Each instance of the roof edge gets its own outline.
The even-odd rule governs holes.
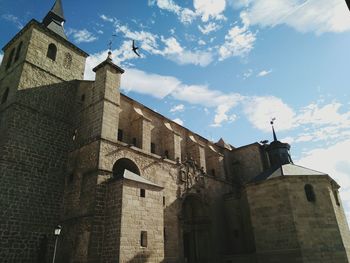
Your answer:
[[[14,42],[26,31],[31,27],[29,26],[35,26],[41,30],[48,33],[57,38],[65,44],[69,46],[78,52],[85,57],[85,58],[89,56],[89,54],[78,47],[69,41],[70,40],[65,39],[61,36],[49,29],[43,26],[43,24],[34,19],[32,19],[16,34],[15,35],[2,49],[4,51]]]

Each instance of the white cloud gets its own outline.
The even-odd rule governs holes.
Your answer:
[[[223,14],[226,7],[226,0],[193,0],[194,10],[187,8],[182,7],[178,5],[172,0],[151,0],[147,2],[151,5],[155,5],[156,4],[159,8],[175,14],[177,15],[179,20],[184,24],[189,24],[193,22],[199,16],[204,23],[211,19],[220,20],[224,20],[227,18]]]
[[[173,54],[182,53],[183,51],[183,49],[179,43],[176,38],[172,37],[165,39],[167,38],[162,37],[162,42],[166,45],[163,51],[161,52],[164,54]]]
[[[248,78],[253,74],[253,70],[251,69],[249,69],[243,73],[243,79],[247,79]]]
[[[235,114],[228,115],[228,112],[231,110],[232,106],[233,105],[227,104],[222,104],[224,105],[219,105],[216,109],[216,113],[214,117],[214,123],[210,125],[213,127],[221,127],[223,122],[233,122],[237,119],[237,115]]]
[[[350,138],[350,110],[344,110],[345,106],[338,102],[334,101],[325,105],[321,105],[318,103],[313,103],[307,106],[302,108],[297,115],[294,120],[295,126],[308,127],[300,134],[295,138],[295,142],[318,141],[329,141],[336,142],[341,139],[345,139]]]
[[[213,22],[211,22],[207,24],[203,26],[203,27],[199,25],[198,27],[199,29],[202,33],[207,35],[208,34],[214,31],[220,30],[221,26]]]
[[[191,64],[198,65],[204,67],[210,64],[213,60],[213,56],[211,52],[196,50],[198,51],[189,51],[184,49],[174,37],[166,38],[162,37],[161,39],[164,44],[165,44],[165,48],[162,50],[158,50],[157,53],[164,56],[169,59],[181,65],[187,64]]]
[[[233,8],[238,9],[245,7],[249,7],[248,6],[251,1],[252,0],[227,0],[227,3],[233,7]]]
[[[175,4],[173,0],[155,0],[153,1],[149,1],[149,4],[152,5],[157,4],[157,6],[161,9],[166,10],[173,13],[177,15],[179,19],[182,23],[187,24],[192,23],[192,22],[197,16],[197,14],[193,11],[187,8],[183,8],[176,4]]]
[[[174,122],[182,126],[184,125],[184,124],[183,120],[179,119],[180,118],[176,118],[172,120],[174,121]]]
[[[99,16],[101,17],[100,18],[105,21],[108,22],[113,22],[111,23],[116,22],[116,19],[105,15],[103,14]]]
[[[2,17],[1,18],[5,20],[9,21],[15,24],[18,29],[22,29],[23,27],[23,25],[19,18],[11,14],[4,14],[0,16]]]
[[[3,59],[3,55],[4,57],[3,53],[0,53],[0,65]]]
[[[125,37],[140,42],[140,48],[150,53],[155,55],[159,55],[171,60],[181,65],[187,64],[191,64],[198,65],[204,67],[210,64],[213,60],[213,55],[211,52],[198,50],[193,51],[187,50],[181,46],[177,39],[173,37],[166,38],[162,36],[160,37],[157,35],[149,32],[143,31],[131,31],[127,26],[121,25],[116,25],[117,32],[123,33]],[[163,48],[159,47],[163,44]]]
[[[267,96],[265,97],[255,97],[247,98],[244,102],[244,112],[251,123],[258,129],[266,132],[271,130],[270,121],[272,118],[276,118],[275,127],[279,130],[286,130],[291,129],[294,125],[295,111],[291,108],[280,99],[272,96]]]
[[[206,45],[206,42],[203,40],[201,38],[198,42],[199,45]]]
[[[175,112],[181,112],[185,110],[185,106],[182,104],[178,104],[180,105],[177,105],[171,108],[170,111],[170,112],[174,113]]]
[[[125,74],[123,75],[122,84],[123,89],[127,91],[132,91],[150,95],[158,98],[162,98],[169,96],[177,100],[206,107],[216,108],[216,114],[214,124],[220,125],[226,121],[234,121],[236,115],[227,113],[233,108],[238,105],[238,104],[243,98],[240,94],[234,93],[225,94],[220,91],[209,89],[209,87],[204,85],[191,85],[185,84],[176,78],[169,76],[162,76],[157,74],[153,74],[134,69],[127,69]],[[182,106],[177,105],[176,110],[182,110]]]
[[[183,51],[182,53],[174,54],[167,56],[168,58],[181,65],[190,64],[197,65],[203,67],[207,66],[208,65],[213,61],[213,57],[212,53],[204,51]]]
[[[243,23],[242,27],[236,25],[230,29],[225,37],[225,41],[223,45],[219,49],[219,60],[221,61],[233,56],[244,56],[248,54],[253,48],[256,38],[255,34],[251,32],[248,28],[249,22],[244,15],[240,15]]]
[[[67,36],[72,35],[73,37],[75,42],[78,43],[80,43],[87,42],[85,43],[92,42],[98,39],[97,37],[93,35],[94,34],[86,29],[78,30],[74,29],[71,29],[67,30]]]
[[[197,16],[197,14],[191,10],[187,8],[184,8],[180,13],[180,21],[185,24],[187,24],[192,23],[192,22]]]
[[[257,77],[263,77],[268,75],[273,71],[271,70],[264,70],[260,71],[257,75]]]
[[[206,22],[207,21],[211,18],[219,20],[225,19],[226,18],[222,14],[226,7],[226,1],[224,0],[194,0],[193,3],[195,9],[197,14],[201,15],[202,21]]]
[[[330,103],[322,106],[316,103],[313,103],[301,109],[301,112],[296,121],[300,124],[309,124],[320,125],[331,124],[335,126],[348,127],[350,126],[350,112],[340,113],[341,108],[343,105],[338,102],[334,101]]]
[[[134,69],[127,69],[124,75],[123,74],[122,85],[123,89],[127,91],[132,91],[140,93],[145,94],[151,95],[158,98],[163,98],[170,94],[180,86],[183,85],[179,80],[173,77],[169,76],[164,76],[156,74],[148,73],[140,70]]]
[[[275,0],[271,1],[261,0],[240,0],[237,5],[233,5],[234,7],[239,9],[244,8],[244,12],[246,12],[251,24],[257,24],[264,27],[267,26],[274,26],[280,24],[286,24],[301,32],[308,32],[312,31],[317,33],[330,32],[342,32],[350,29],[350,16],[345,1],[341,0]]]
[[[332,142],[334,143],[340,140],[350,139],[350,110],[345,110],[345,106],[335,101],[321,106],[319,103],[313,103],[296,111],[289,106],[280,99],[275,97],[245,97],[244,104],[244,112],[253,126],[263,131],[269,131],[270,129],[269,120],[274,117],[277,119],[275,125],[278,130],[284,130],[299,129],[292,140],[297,143],[300,142],[323,141],[327,143]]]

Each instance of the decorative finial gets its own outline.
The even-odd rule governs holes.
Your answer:
[[[112,60],[112,52],[110,51],[108,51],[108,55],[107,58],[108,60]]]
[[[277,138],[274,128],[273,124],[274,126],[274,121],[277,119],[275,117],[271,119],[270,124],[271,124],[273,133],[273,137],[274,141],[277,141]]]

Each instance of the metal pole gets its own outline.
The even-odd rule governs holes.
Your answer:
[[[53,257],[52,263],[55,263],[56,252],[58,240],[58,235],[56,235],[55,243]]]

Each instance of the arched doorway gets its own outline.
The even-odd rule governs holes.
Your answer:
[[[209,263],[210,261],[211,250],[210,243],[210,221],[205,208],[203,204],[197,196],[193,195],[194,196],[188,196],[184,201],[182,207],[182,215],[183,223],[182,221],[183,231],[184,258],[186,263]]]
[[[124,173],[125,170],[127,170],[135,174],[140,175],[140,173],[139,169],[135,163],[129,159],[125,158],[120,158],[122,159],[117,160],[114,165],[113,168],[113,177],[118,178],[122,177]]]

